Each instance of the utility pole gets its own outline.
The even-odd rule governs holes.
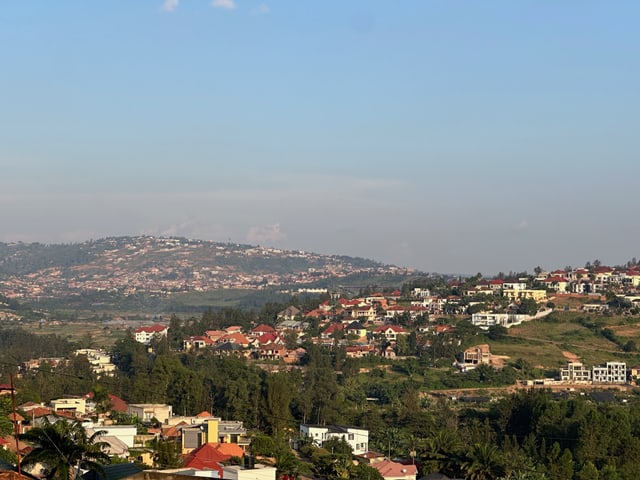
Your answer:
[[[16,446],[17,462],[17,471],[19,476],[21,476],[21,458],[20,453],[19,442],[18,437],[19,433],[17,416],[15,400],[15,395],[14,378],[12,372],[10,375],[10,379],[11,395],[13,416],[14,428],[14,434]]]

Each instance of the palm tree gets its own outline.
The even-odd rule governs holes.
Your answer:
[[[103,435],[105,431],[97,431],[89,437],[81,423],[76,421],[71,423],[60,419],[53,424],[46,419],[44,424],[40,427],[34,428],[20,435],[20,439],[32,445],[33,449],[22,459],[21,466],[26,467],[42,464],[46,467],[45,479],[50,480],[72,480],[77,470],[82,469],[96,470],[104,475],[104,470],[102,466],[110,461],[108,455],[102,451],[107,443],[96,441],[99,436]]]
[[[495,480],[504,474],[504,467],[501,461],[500,452],[497,446],[486,443],[476,443],[468,453],[466,461],[462,463],[462,468],[469,480]]]

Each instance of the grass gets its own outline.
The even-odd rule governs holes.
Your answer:
[[[617,344],[602,336],[601,331],[605,328],[611,328],[621,339],[637,341],[640,346],[640,325],[637,319],[618,316],[590,315],[573,312],[561,312],[548,319],[532,321],[510,329],[506,340],[495,342],[490,342],[492,353],[499,355],[507,355],[514,360],[520,356],[532,363],[549,368],[556,368],[568,361],[561,352],[566,351],[577,355],[583,363],[590,365],[598,364],[616,360],[625,361],[629,364],[637,363],[640,356],[637,352],[629,353],[623,352]]]

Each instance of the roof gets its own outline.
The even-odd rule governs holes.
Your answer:
[[[220,338],[217,343],[233,343],[241,345],[248,345],[249,341],[244,334],[237,332],[239,333],[231,333]]]
[[[82,476],[83,480],[117,480],[135,475],[143,471],[141,468],[132,463],[121,463],[111,464],[103,466],[105,476],[104,476],[96,471],[90,470],[83,475]]]
[[[188,468],[203,469],[211,469],[218,470],[221,474],[222,470],[220,463],[230,459],[233,456],[242,456],[243,453],[241,447],[233,444],[206,443],[192,451],[190,454],[186,456],[183,466]],[[239,455],[234,455],[226,448],[220,448],[224,445],[234,445],[241,450],[240,451]]]
[[[251,330],[252,333],[262,333],[275,332],[274,328],[268,325],[264,324],[260,324]]]
[[[158,325],[160,324],[153,324],[155,325],[139,327],[135,331],[136,333],[140,333],[144,332],[150,334],[164,332],[162,331],[168,330],[168,326]]]
[[[390,330],[396,333],[406,333],[405,329],[397,325],[385,325],[378,327],[375,331],[375,333],[381,333],[386,332]]]
[[[388,460],[384,460],[376,463],[371,463],[370,466],[378,470],[383,477],[392,477],[413,476],[417,475],[417,467],[414,465],[405,465]]]

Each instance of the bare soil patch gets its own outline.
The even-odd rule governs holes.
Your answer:
[[[577,355],[573,353],[567,351],[563,351],[562,354],[568,361],[573,362],[578,362],[580,361],[580,357]]]

